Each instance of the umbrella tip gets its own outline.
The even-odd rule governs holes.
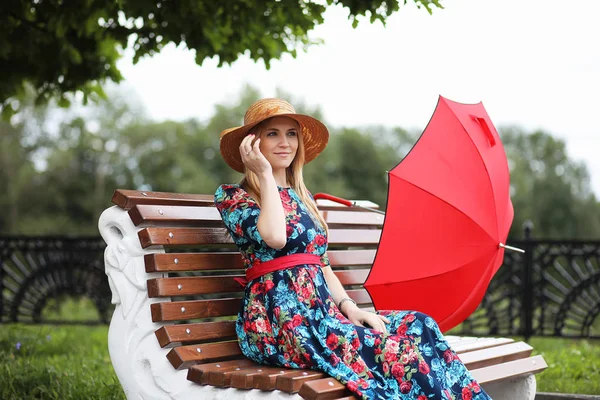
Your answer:
[[[507,250],[510,250],[522,253],[525,253],[525,250],[511,246],[506,245],[501,242],[500,242],[498,246],[499,248],[503,248]]]

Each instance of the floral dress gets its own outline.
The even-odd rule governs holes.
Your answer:
[[[490,398],[473,378],[443,337],[435,321],[427,315],[413,311],[377,311],[391,321],[386,327],[387,333],[354,325],[340,312],[331,294],[321,268],[329,266],[326,234],[321,225],[306,208],[293,188],[278,187],[286,218],[287,244],[280,250],[271,248],[263,241],[257,228],[260,208],[248,193],[238,185],[220,185],[215,194],[215,203],[230,234],[239,249],[247,269],[278,257],[302,252],[320,256],[322,265],[300,265],[266,274],[248,282],[236,325],[239,345],[244,355],[258,363],[294,368],[308,368],[322,371],[337,379],[360,399],[465,399],[485,400]]]

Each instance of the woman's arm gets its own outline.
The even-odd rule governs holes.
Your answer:
[[[260,235],[264,242],[270,247],[276,249],[280,249],[284,247],[287,241],[285,218],[283,207],[271,166],[260,150],[260,137],[255,141],[253,146],[251,143],[255,136],[253,133],[244,138],[239,148],[241,157],[244,164],[258,176],[261,194],[260,205],[260,212],[257,224],[257,228]]]
[[[372,328],[379,331],[386,332],[385,323],[391,323],[388,319],[383,316],[362,310],[355,304],[350,301],[345,301],[340,309],[340,310],[354,325],[364,326],[363,323],[367,324]],[[349,297],[338,278],[332,270],[330,266],[322,267],[323,273],[335,303],[338,305],[342,299]]]
[[[272,173],[259,175],[259,180],[261,191],[261,210],[257,224],[257,228],[264,242],[270,247],[276,249],[280,249],[284,247],[287,241],[285,218],[282,202],[279,193],[275,180]]]

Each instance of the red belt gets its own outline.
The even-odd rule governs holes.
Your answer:
[[[314,254],[299,253],[278,257],[272,260],[258,264],[255,266],[246,269],[246,278],[233,278],[244,287],[246,286],[248,282],[268,273],[293,267],[298,265],[307,264],[316,264],[321,265],[320,257]]]

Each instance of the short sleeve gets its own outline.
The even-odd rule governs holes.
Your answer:
[[[264,243],[257,228],[258,219],[260,212],[260,208],[253,198],[243,189],[236,185],[221,185],[215,193],[214,198],[215,205],[220,214],[225,225],[233,237],[244,237],[250,240],[261,244]]]

